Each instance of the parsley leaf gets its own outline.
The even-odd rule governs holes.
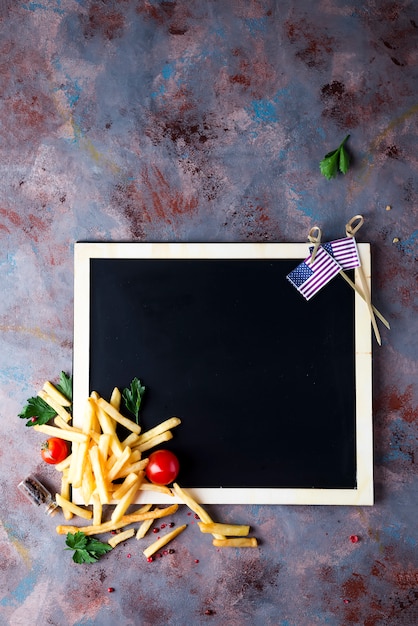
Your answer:
[[[348,153],[345,148],[345,145],[350,135],[347,135],[338,148],[328,153],[320,162],[320,169],[322,174],[329,180],[337,176],[338,170],[345,175],[348,170],[350,161]]]
[[[20,418],[28,420],[25,426],[29,427],[38,424],[45,424],[56,415],[56,411],[50,407],[41,397],[35,396],[37,397],[32,397],[27,400],[27,404],[19,415]]]
[[[113,549],[110,545],[102,542],[79,531],[75,533],[68,533],[66,537],[66,550],[75,550],[72,558],[75,563],[92,563],[97,561],[99,557]]]
[[[72,377],[65,374],[65,372],[61,371],[60,376],[60,380],[58,384],[56,384],[57,389],[70,401],[72,401]]]
[[[143,386],[138,378],[134,378],[131,383],[130,387],[123,390],[122,395],[126,407],[135,417],[137,425],[139,421],[139,412],[143,396],[145,392],[145,386]]]

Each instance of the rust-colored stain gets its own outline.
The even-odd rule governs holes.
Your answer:
[[[380,398],[375,398],[376,410],[383,413],[392,412],[398,413],[404,422],[409,423],[413,423],[418,421],[418,405],[414,404],[414,387],[412,384],[407,386],[404,392],[400,393],[397,389],[393,388],[381,394]]]
[[[119,184],[115,189],[113,199],[115,205],[121,208],[130,225],[131,233],[136,240],[143,237],[145,224],[152,223],[155,219],[159,219],[169,224],[175,222],[176,218],[193,214],[198,209],[198,199],[193,194],[190,198],[185,192],[174,189],[157,166],[145,167],[141,173],[140,181],[130,181],[125,184]]]
[[[356,600],[367,594],[367,590],[365,578],[361,574],[353,573],[351,577],[344,582],[342,588],[344,597],[351,601]]]
[[[86,38],[90,38],[96,35],[100,35],[105,39],[111,41],[116,38],[122,36],[125,25],[125,18],[122,12],[120,12],[110,9],[108,9],[105,3],[93,2],[90,6],[88,15],[82,19],[83,33]]]
[[[332,54],[335,43],[334,37],[328,34],[329,31],[325,29],[318,29],[317,25],[314,26],[307,18],[294,15],[285,22],[285,32],[291,44],[297,48],[296,57],[310,68],[319,69],[327,64],[328,58]]]

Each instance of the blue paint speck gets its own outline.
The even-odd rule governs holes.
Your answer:
[[[258,100],[255,100],[251,103],[252,113],[254,120],[259,122],[274,123],[278,121],[276,107],[274,103],[270,100],[266,99],[262,99]]]

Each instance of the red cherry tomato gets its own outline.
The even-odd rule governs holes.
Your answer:
[[[168,450],[161,449],[151,453],[149,457],[149,462],[146,468],[146,475],[150,482],[159,485],[167,485],[172,483],[177,477],[179,470],[179,462],[175,454]]]
[[[69,447],[67,441],[56,437],[53,437],[44,442],[41,448],[41,455],[44,461],[50,464],[56,464],[64,460],[68,456],[69,452]]]

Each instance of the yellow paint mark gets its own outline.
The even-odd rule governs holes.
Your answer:
[[[410,118],[418,114],[418,104],[415,104],[403,113],[392,120],[377,136],[371,143],[367,155],[360,164],[360,170],[364,170],[364,174],[360,178],[360,187],[364,186],[369,179],[372,171],[374,167],[374,163],[369,164],[369,155],[375,152],[379,144],[387,137],[390,132],[407,121]],[[352,196],[351,189],[349,191],[349,195]]]
[[[402,124],[411,117],[418,114],[418,104],[416,104],[399,116],[393,119],[388,125],[376,138],[371,145],[371,151],[376,149],[378,145],[393,129]]]
[[[8,535],[10,542],[19,554],[28,569],[31,569],[32,561],[29,548],[27,547],[14,537]]]
[[[33,328],[16,325],[6,325],[2,324],[4,325],[0,325],[0,332],[11,332],[15,333],[28,334],[33,336],[39,339],[52,341],[54,343],[58,343],[57,337],[52,333],[46,333],[38,327]]]
[[[120,173],[121,169],[104,155],[97,150],[92,141],[84,137],[81,128],[74,120],[74,118],[67,105],[62,94],[57,91],[54,94],[54,99],[56,108],[64,123],[61,128],[69,136],[78,141],[79,145],[91,156],[95,163],[102,165],[109,169],[114,174]]]

